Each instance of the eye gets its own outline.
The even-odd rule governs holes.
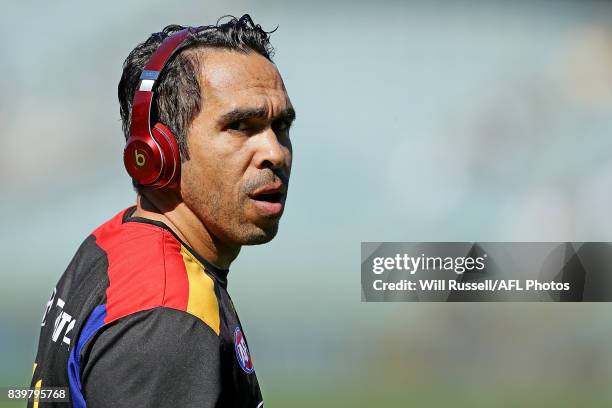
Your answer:
[[[227,129],[237,131],[243,132],[249,129],[249,126],[247,122],[243,120],[239,120],[241,121],[236,121],[231,123],[227,125]]]
[[[278,132],[288,132],[291,126],[291,122],[284,120],[279,120],[274,122],[273,122],[272,126],[275,131]]]

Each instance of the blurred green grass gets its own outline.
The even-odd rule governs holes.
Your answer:
[[[285,407],[300,408],[323,407],[345,407],[360,408],[383,407],[387,408],[404,407],[434,408],[451,406],[455,408],[522,408],[527,407],[550,408],[573,408],[577,407],[600,408],[612,406],[612,393],[611,389],[595,388],[590,389],[583,384],[578,387],[550,388],[544,389],[536,383],[529,389],[515,389],[510,384],[504,391],[498,387],[491,389],[481,388],[474,384],[469,387],[446,384],[417,384],[403,385],[396,383],[390,385],[359,382],[350,383],[350,373],[344,384],[334,383],[323,385],[306,382],[301,387],[293,383],[282,386],[282,381],[267,381],[264,393],[266,408]],[[0,408],[13,408],[26,406],[24,401],[0,401]]]
[[[266,408],[283,407],[301,408],[320,407],[345,407],[360,408],[383,407],[388,408],[403,407],[435,408],[439,407],[468,408],[523,408],[527,407],[548,408],[574,408],[578,407],[601,408],[612,406],[612,396],[609,390],[593,390],[594,392],[586,392],[582,390],[568,389],[561,393],[542,391],[508,392],[499,392],[499,390],[467,390],[448,386],[436,387],[407,387],[403,389],[377,389],[367,384],[356,384],[339,388],[314,388],[310,390],[298,389],[272,388],[264,395]]]

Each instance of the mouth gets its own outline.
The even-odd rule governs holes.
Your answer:
[[[279,192],[275,192],[277,193],[264,193],[252,196],[250,198],[257,201],[261,201],[271,203],[281,203],[283,196],[283,194]]]
[[[284,201],[286,190],[280,182],[268,185],[267,185],[257,190],[253,193],[249,195],[249,197],[260,211],[263,215],[273,216],[281,214],[284,206]]]

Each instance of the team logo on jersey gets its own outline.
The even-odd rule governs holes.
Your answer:
[[[237,360],[240,366],[247,374],[251,374],[254,370],[252,360],[249,353],[244,337],[239,327],[236,327],[234,334],[234,343]]]

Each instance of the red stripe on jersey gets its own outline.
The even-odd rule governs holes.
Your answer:
[[[159,228],[166,236],[164,249],[166,270],[166,282],[164,298],[164,306],[185,311],[187,310],[189,294],[189,285],[188,276],[181,252],[181,245],[172,234],[165,230]]]
[[[183,310],[187,309],[189,292],[187,275],[180,251],[181,245],[171,233],[164,229],[150,224],[131,222],[122,223],[123,215],[129,209],[125,209],[93,232],[97,244],[106,252],[108,260],[108,275],[109,285],[106,292],[107,299],[105,324],[134,313],[160,306]]]

